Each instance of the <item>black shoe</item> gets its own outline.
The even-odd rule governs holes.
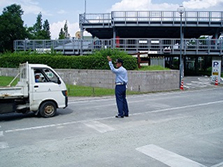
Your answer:
[[[124,116],[115,115],[117,116],[114,117],[119,118],[124,118]]]
[[[124,117],[129,117],[129,115],[124,115]]]

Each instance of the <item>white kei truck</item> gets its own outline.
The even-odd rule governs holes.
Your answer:
[[[21,113],[27,113],[31,111],[38,115],[46,118],[54,116],[56,114],[57,108],[66,108],[68,105],[67,89],[65,84],[58,74],[50,67],[46,65],[40,64],[30,64],[27,62],[20,65],[19,69],[19,73],[16,77],[21,76],[16,86],[12,87],[0,87],[0,114],[10,113],[14,112]]]

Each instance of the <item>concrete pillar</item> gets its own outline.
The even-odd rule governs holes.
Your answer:
[[[83,55],[83,36],[84,30],[82,26],[81,25],[80,33],[81,31],[81,36],[80,41],[81,39],[80,44],[80,55]]]
[[[215,41],[215,49],[217,49],[217,44],[219,36],[219,30],[216,30],[214,37]]]
[[[197,76],[198,72],[198,56],[195,56],[195,73]]]
[[[113,28],[113,48],[116,48],[116,30],[117,29]]]

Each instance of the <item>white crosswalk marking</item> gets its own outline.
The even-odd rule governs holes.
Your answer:
[[[9,147],[7,142],[0,142],[0,149],[4,149]],[[4,137],[3,131],[0,131],[0,137]],[[1,128],[1,127],[0,126],[0,128]]]
[[[0,131],[0,137],[1,137],[5,136],[3,135],[3,131]]]
[[[187,158],[174,153],[159,147],[155,145],[151,144],[152,145],[147,145],[142,147],[136,148],[136,150],[145,154],[167,165],[171,167],[205,167],[205,166],[201,164],[191,160]]]
[[[90,122],[84,123],[85,125],[91,128],[96,130],[101,133],[104,133],[110,131],[114,131],[115,129],[114,128],[104,124],[98,121],[92,121]]]
[[[206,77],[203,77],[199,78],[193,78],[192,82],[190,79],[186,81],[185,82],[184,87],[187,89],[199,88],[203,88],[213,86],[213,84],[211,84],[211,82],[210,78]]]
[[[0,149],[4,149],[9,147],[7,142],[0,142]],[[4,135],[3,131],[0,131],[0,138],[3,138],[4,136]],[[1,129],[1,125],[0,127]]]
[[[7,142],[0,142],[0,149],[4,149],[9,147]]]

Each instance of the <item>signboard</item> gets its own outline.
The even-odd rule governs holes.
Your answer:
[[[215,82],[216,80],[217,79],[218,79],[218,83],[220,83],[221,75],[221,60],[212,60],[212,81]]]

